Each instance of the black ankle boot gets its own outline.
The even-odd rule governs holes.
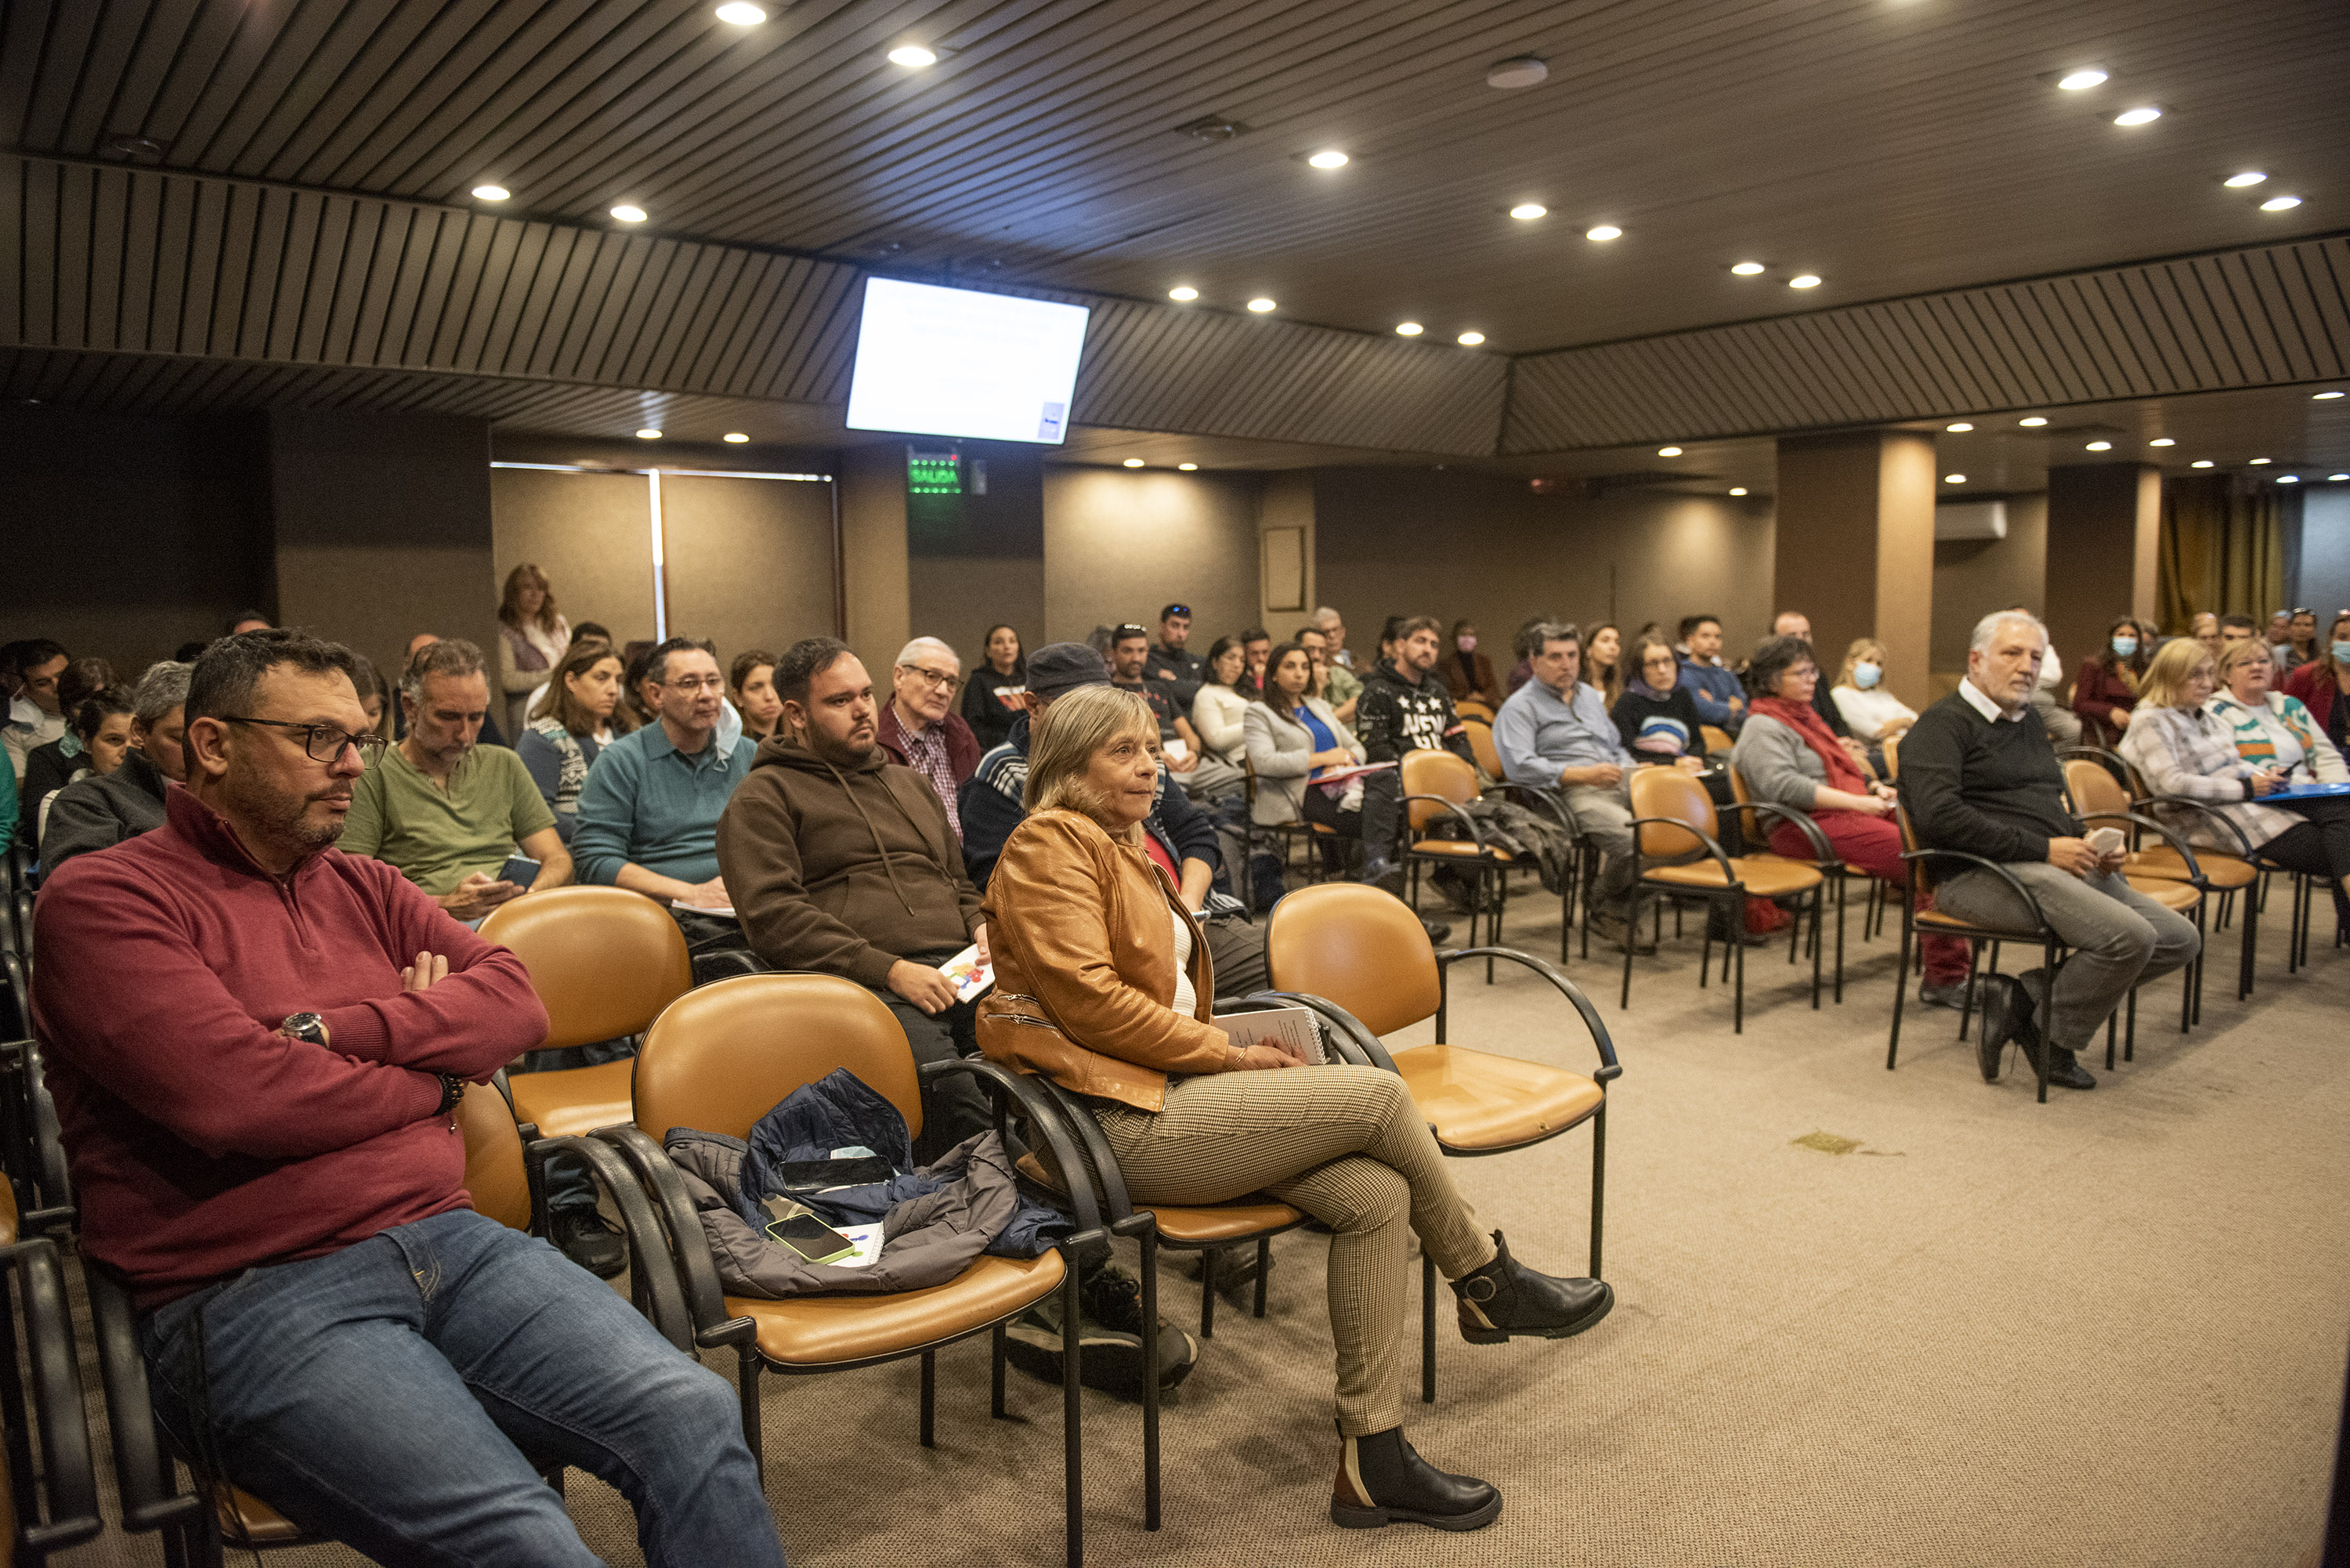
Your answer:
[[[1613,1304],[1612,1287],[1594,1279],[1553,1277],[1527,1269],[1512,1258],[1501,1231],[1492,1233],[1499,1253],[1492,1262],[1451,1283],[1459,1300],[1460,1324],[1464,1339],[1474,1344],[1499,1344],[1514,1335],[1556,1338],[1575,1335],[1593,1326],[1607,1315]]]
[[[1334,1524],[1351,1529],[1378,1528],[1398,1521],[1418,1522],[1457,1532],[1482,1528],[1499,1515],[1503,1501],[1497,1490],[1483,1480],[1439,1470],[1418,1455],[1398,1428],[1363,1438],[1343,1437],[1330,1512]]]

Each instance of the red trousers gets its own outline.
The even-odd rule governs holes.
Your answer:
[[[1905,881],[1908,867],[1900,858],[1901,845],[1898,828],[1890,818],[1871,817],[1854,811],[1830,810],[1813,814],[1813,819],[1840,857],[1871,876],[1898,886]],[[1920,936],[1926,982],[1938,987],[1963,983],[1971,963],[1969,945],[1964,939],[1946,936]],[[1816,853],[1808,838],[1794,825],[1780,821],[1770,831],[1770,846],[1774,852],[1791,858],[1812,860]],[[1921,909],[1931,909],[1931,894],[1921,892],[1917,906]]]

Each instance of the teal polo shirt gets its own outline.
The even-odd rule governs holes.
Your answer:
[[[717,824],[733,791],[749,774],[757,744],[744,736],[729,751],[722,750],[714,733],[699,753],[680,753],[658,721],[601,747],[581,787],[571,848],[579,882],[614,885],[623,864],[634,863],[658,874],[692,884],[706,883],[720,876],[714,841]]]

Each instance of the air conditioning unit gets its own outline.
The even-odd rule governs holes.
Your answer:
[[[2001,540],[2006,536],[2007,524],[2004,503],[2002,499],[1938,504],[1935,509],[1935,541]]]

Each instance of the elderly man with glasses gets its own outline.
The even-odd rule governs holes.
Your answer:
[[[917,637],[903,647],[894,662],[891,699],[882,707],[877,722],[877,743],[890,760],[918,772],[940,797],[952,829],[960,838],[962,828],[957,807],[959,789],[976,771],[982,750],[967,722],[952,710],[961,671],[959,658],[950,646],[937,638]]]

